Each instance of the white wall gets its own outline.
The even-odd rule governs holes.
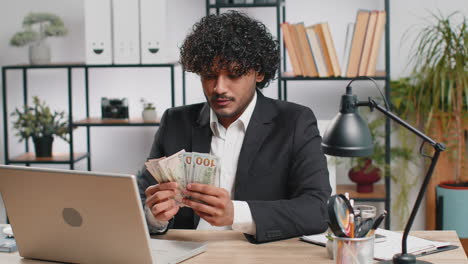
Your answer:
[[[23,17],[30,12],[52,12],[62,17],[70,33],[64,37],[50,39],[54,62],[84,62],[84,23],[83,4],[81,0],[16,0],[0,2],[0,16],[3,20],[0,24],[0,66],[24,63],[28,61],[26,48],[11,47],[8,41],[16,31],[20,30]],[[156,103],[159,115],[170,106],[169,74],[168,70],[138,69],[92,69],[90,75],[90,108],[92,116],[100,116],[100,96],[128,97],[130,102],[130,116],[135,117],[141,114],[140,96]],[[91,128],[93,170],[129,173],[137,173],[150,150],[153,135],[157,128],[124,127],[120,128]],[[327,1],[311,0],[287,0],[286,9],[286,17],[289,22],[303,22],[307,25],[325,21],[329,22],[340,60],[342,55],[346,24],[355,20],[356,10],[360,8],[371,9],[384,9],[384,1],[366,0],[331,0]],[[465,0],[435,0],[429,1],[415,0],[411,1],[393,0],[391,4],[391,71],[394,78],[408,73],[404,70],[411,40],[400,46],[401,36],[410,26],[421,22],[421,17],[426,17],[429,11],[435,12],[439,8],[444,14],[460,9],[466,16],[468,9]],[[306,105],[312,108],[319,119],[330,119],[336,114],[340,96],[344,91],[345,82],[335,82],[318,81],[314,82],[288,82],[288,100]],[[66,72],[62,70],[31,70],[29,74],[29,96],[38,95],[59,110],[67,110]],[[170,0],[169,5],[169,38],[175,47],[181,43],[193,23],[205,14],[205,0]],[[20,105],[22,96],[21,87],[22,81],[20,72],[9,71],[7,76],[8,92],[8,113]],[[74,70],[73,77],[74,114],[76,119],[84,116],[84,79],[82,70]],[[275,12],[273,8],[241,9],[264,22],[276,37]],[[198,78],[192,74],[187,74],[187,103],[200,102],[204,100]],[[378,95],[370,83],[363,82],[354,86],[354,90],[360,98]],[[85,150],[85,128],[80,128],[75,131],[75,147],[78,151]],[[22,152],[22,147],[10,131],[9,143],[11,156]],[[179,66],[176,70],[176,104],[181,106],[181,74]],[[0,163],[4,162],[3,143],[3,114],[0,118]],[[276,82],[264,90],[267,96],[277,98]],[[57,139],[54,148],[58,151],[67,151],[67,145]],[[423,219],[419,218],[414,226],[418,229],[423,228]],[[337,179],[338,183],[349,182],[346,176],[342,175]],[[86,169],[86,161],[77,164],[77,168]],[[378,65],[383,68],[384,62],[381,55]],[[5,218],[0,215],[0,224]],[[177,48],[172,53],[176,56]]]

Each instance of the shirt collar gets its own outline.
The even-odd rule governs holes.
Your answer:
[[[245,132],[248,126],[254,110],[257,102],[257,93],[255,90],[254,96],[251,101],[247,107],[238,119],[232,123],[240,122],[243,126],[244,132]],[[220,130],[225,130],[223,126],[219,123],[218,118],[213,110],[210,107],[210,127],[212,131],[215,136],[220,136]]]

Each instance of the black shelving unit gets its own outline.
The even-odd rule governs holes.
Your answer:
[[[74,164],[80,160],[87,159],[87,169],[91,171],[91,155],[90,132],[90,127],[139,126],[159,126],[159,122],[145,122],[139,119],[126,119],[122,120],[114,119],[91,118],[89,112],[89,70],[97,68],[170,68],[171,92],[171,106],[175,107],[175,77],[174,68],[177,64],[176,63],[158,64],[128,64],[116,65],[112,64],[100,65],[93,65],[81,63],[71,63],[69,64],[28,65],[14,65],[2,67],[3,114],[4,118],[4,138],[5,164],[24,164],[28,166],[32,164],[69,164],[70,169],[74,169]],[[36,158],[34,153],[30,152],[28,141],[25,144],[25,153],[13,158],[9,158],[8,129],[8,123],[7,88],[7,71],[14,70],[18,70],[22,72],[23,84],[23,105],[28,104],[28,83],[27,78],[29,69],[63,69],[67,71],[68,105],[68,116],[70,140],[68,153],[53,153],[53,157],[43,158]],[[73,115],[73,110],[72,79],[73,69],[84,69],[85,84],[86,118],[83,120],[75,121]],[[87,149],[87,153],[75,153],[73,143],[73,127],[86,127]],[[185,87],[183,87],[183,102],[185,105]]]
[[[215,9],[218,15],[221,9],[259,7],[268,7],[276,9],[277,32],[278,40],[281,46],[283,57],[283,63],[279,65],[278,74],[278,98],[281,100],[287,100],[287,85],[289,81],[346,81],[354,78],[345,77],[314,77],[292,76],[283,72],[282,69],[286,69],[286,50],[283,43],[280,28],[281,22],[286,22],[285,8],[286,0],[278,0],[274,3],[268,4],[261,4],[257,3],[247,4],[220,4],[222,3],[210,4],[210,0],[206,0],[206,15],[210,14],[210,10]],[[386,166],[385,173],[384,186],[378,186],[379,191],[374,191],[373,195],[353,193],[356,201],[367,202],[384,202],[386,210],[390,216],[391,187],[389,166]],[[386,19],[385,30],[385,76],[374,76],[374,80],[380,80],[385,82],[385,95],[388,101],[390,101],[390,15],[390,9],[389,0],[385,0]],[[386,117],[385,130],[385,136],[386,164],[390,166],[390,119]],[[337,192],[344,191],[352,191],[349,185],[337,185]],[[390,217],[385,218],[385,228],[390,229]]]

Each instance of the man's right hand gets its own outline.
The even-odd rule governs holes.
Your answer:
[[[168,182],[150,186],[145,190],[146,199],[145,203],[152,213],[156,220],[161,221],[168,221],[179,211],[179,207],[173,198],[178,194],[177,183],[175,182]]]

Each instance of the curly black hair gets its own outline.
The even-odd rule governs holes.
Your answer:
[[[257,88],[265,88],[274,77],[279,65],[280,61],[279,43],[272,36],[264,24],[247,16],[246,14],[235,11],[230,11],[219,15],[209,15],[203,18],[193,26],[193,31],[186,38],[180,49],[180,62],[185,71],[192,72],[201,75],[210,75],[221,70],[226,70],[238,76],[244,75],[252,70],[264,75],[263,81],[257,83]]]

